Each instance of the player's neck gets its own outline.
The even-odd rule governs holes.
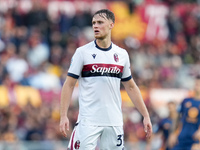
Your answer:
[[[194,98],[197,100],[200,100],[200,92],[196,91],[195,92]]]
[[[101,48],[109,48],[111,44],[111,39],[109,38],[107,39],[96,39],[96,41],[97,45]]]
[[[200,101],[200,97],[194,97],[195,100]]]

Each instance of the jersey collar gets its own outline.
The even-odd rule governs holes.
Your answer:
[[[107,48],[102,48],[97,45],[96,40],[93,42],[95,42],[96,48],[101,49],[99,50],[107,51],[111,49],[112,47],[112,42],[111,45]]]

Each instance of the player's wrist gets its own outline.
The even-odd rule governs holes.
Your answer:
[[[147,115],[143,115],[143,118],[146,119],[150,119],[150,117],[148,113]]]
[[[67,117],[67,113],[61,113],[60,116],[60,118],[64,118]]]

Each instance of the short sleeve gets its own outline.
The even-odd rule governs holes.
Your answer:
[[[130,65],[130,61],[128,53],[126,52],[125,58],[126,56],[125,60],[125,64],[124,67],[121,81],[124,81],[122,82],[130,80],[132,78],[131,73]]]
[[[82,57],[80,49],[77,49],[74,54],[71,60],[71,62],[68,72],[68,76],[70,76],[74,78],[78,79],[81,74],[81,73],[83,66],[83,55]]]

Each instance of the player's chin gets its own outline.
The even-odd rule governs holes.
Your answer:
[[[95,35],[95,37],[94,35],[95,39],[103,39],[103,37],[99,35]]]

